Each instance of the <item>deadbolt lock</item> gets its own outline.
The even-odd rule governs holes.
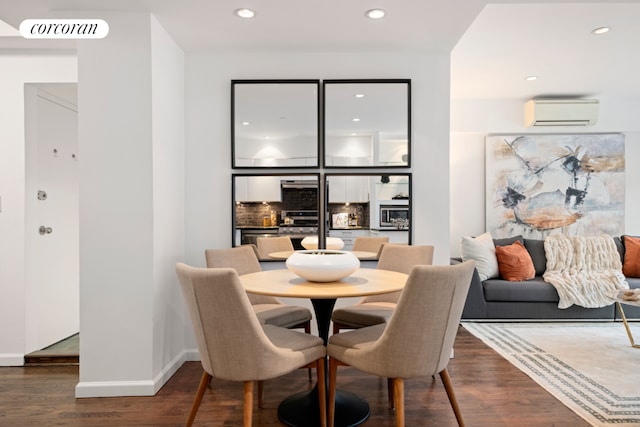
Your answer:
[[[37,194],[38,200],[45,200],[47,199],[47,195],[46,191],[42,190],[39,190]]]
[[[50,227],[40,226],[39,229],[39,234],[42,235],[48,234],[52,233],[52,228]]]

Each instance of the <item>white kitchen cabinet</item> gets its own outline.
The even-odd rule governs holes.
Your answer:
[[[329,185],[329,203],[365,203],[369,202],[369,176],[329,176],[327,178]]]
[[[237,176],[235,179],[235,200],[241,202],[259,202],[266,201],[268,202],[281,201],[281,187],[280,183],[282,176]]]
[[[356,237],[362,236],[366,237],[370,236],[369,229],[353,229],[337,230],[333,229],[329,231],[329,237],[337,237],[342,239],[344,243],[342,250],[351,251]]]
[[[372,229],[369,234],[373,237],[389,237],[389,243],[408,244],[409,231],[401,230],[397,231],[393,230],[376,230]]]

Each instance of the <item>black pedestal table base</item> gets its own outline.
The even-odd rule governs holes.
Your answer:
[[[319,405],[317,387],[310,391],[302,392],[290,396],[280,403],[278,410],[278,417],[281,422],[288,426],[309,427],[315,427],[320,426]],[[340,390],[336,390],[335,415],[335,427],[349,427],[356,426],[364,422],[370,415],[369,405],[364,399],[355,394]]]
[[[306,427],[320,426],[319,406],[317,385],[310,391],[300,392],[285,399],[278,407],[278,417],[280,421],[289,426]],[[340,390],[336,390],[335,411],[335,427],[349,427],[356,426],[364,422],[370,415],[369,405],[363,398],[353,393]],[[337,299],[311,299],[316,317],[319,335],[326,345],[328,341],[328,334],[333,308]],[[328,365],[326,366],[327,379],[326,383],[328,388]]]

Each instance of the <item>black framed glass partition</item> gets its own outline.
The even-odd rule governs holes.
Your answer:
[[[233,202],[233,246],[244,244],[258,244],[258,238],[289,237],[295,249],[303,249],[302,240],[306,237],[319,238],[320,228],[320,174],[307,174],[232,174]],[[260,258],[268,259],[268,253]]]
[[[231,80],[231,116],[232,168],[302,168],[319,166],[319,156],[320,102],[319,93],[320,85],[319,80]]]
[[[411,127],[411,114],[410,79],[397,79],[375,80],[323,80],[324,157],[322,162],[326,168],[365,167],[405,168],[411,165],[410,143]]]

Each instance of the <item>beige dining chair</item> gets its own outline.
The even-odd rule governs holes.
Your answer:
[[[261,237],[257,238],[257,246],[259,257],[262,259],[270,259],[269,254],[276,252],[295,251],[290,237],[286,236],[281,236],[279,237]]]
[[[311,333],[312,312],[307,308],[285,304],[275,297],[248,293],[251,304],[261,323],[269,324],[292,329],[303,328],[306,333]],[[206,266],[210,268],[221,268],[225,267],[234,268],[239,275],[258,272],[262,270],[256,254],[256,245],[242,245],[233,248],[217,249],[205,249]]]
[[[195,268],[179,262],[176,269],[193,328],[204,371],[187,422],[187,427],[192,425],[205,392],[213,378],[244,382],[244,396],[243,427],[252,426],[254,381],[260,382],[287,374],[298,368],[317,368],[318,393],[321,425],[326,426],[325,349],[322,338],[267,324],[261,324],[253,310],[235,270],[231,268]],[[259,403],[262,397],[260,389],[258,393]]]
[[[342,329],[355,329],[387,322],[391,316],[402,291],[368,296],[353,305],[334,310],[332,317],[334,335]],[[432,265],[434,246],[418,245],[414,246],[397,244],[383,244],[377,266],[378,269],[395,271],[408,274],[415,265]]]
[[[389,241],[389,237],[372,237],[360,236],[355,238],[354,243],[352,249],[354,252],[358,251],[375,253],[379,257],[383,244],[388,243]]]
[[[334,335],[330,338],[327,348],[329,359],[329,426],[334,426],[336,378],[338,365],[347,365],[367,373],[391,379],[397,427],[404,427],[404,379],[440,375],[459,426],[464,424],[447,368],[475,265],[472,260],[460,264],[449,266],[415,266],[410,274],[393,315],[387,324],[381,324]]]

